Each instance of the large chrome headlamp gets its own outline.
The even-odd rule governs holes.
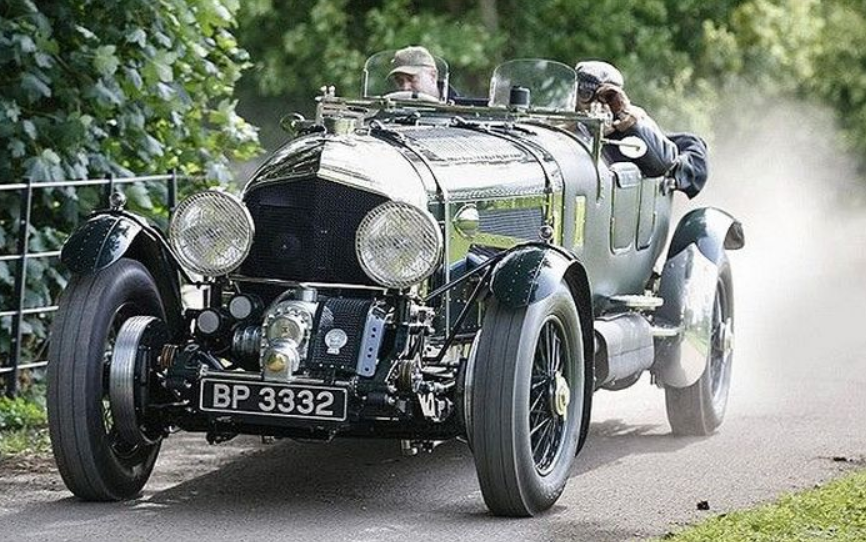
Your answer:
[[[171,221],[169,229],[170,243],[178,259],[183,266],[196,273],[207,276],[219,276],[224,275],[237,268],[248,255],[253,242],[254,228],[252,218],[244,204],[235,196],[214,190],[208,190],[189,197],[179,204]]]
[[[388,202],[378,206],[369,212],[360,223],[356,236],[356,251],[359,262],[367,275],[376,282],[386,287],[402,289],[414,285],[431,275],[440,263],[443,244],[442,235],[435,219],[429,212],[409,204],[397,202]]]

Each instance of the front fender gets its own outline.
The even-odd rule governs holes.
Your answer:
[[[61,261],[75,274],[89,274],[108,267],[122,257],[128,250],[133,241],[142,229],[142,224],[122,215],[112,214],[100,214],[91,218],[75,231],[66,241],[61,252]]]
[[[141,218],[126,212],[100,213],[90,218],[67,239],[61,251],[61,260],[73,273],[83,275],[97,272],[110,266],[124,257],[140,261],[152,275],[157,285],[165,310],[169,329],[179,330],[183,327],[181,294],[178,274],[180,270],[161,234]]]
[[[563,278],[566,278],[574,296],[590,298],[589,284],[584,267],[574,256],[561,249],[542,244],[532,244],[516,247],[510,251],[497,263],[492,272],[490,290],[500,303],[511,308],[521,308],[544,299],[553,293]]]
[[[698,381],[706,369],[712,333],[711,325],[714,300],[720,270],[726,251],[742,248],[744,244],[743,226],[728,213],[714,208],[705,208],[692,211],[681,220],[674,234],[660,281],[659,294],[665,301],[655,314],[655,322],[658,327],[670,329],[672,333],[656,337],[656,358],[652,369],[659,381],[668,386],[680,388],[687,387]]]

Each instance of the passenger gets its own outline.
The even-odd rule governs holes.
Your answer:
[[[607,138],[620,141],[628,137],[636,137],[646,144],[646,152],[635,157],[633,152],[626,152],[618,145],[606,145],[604,151],[607,158],[612,162],[630,161],[636,164],[644,176],[650,177],[667,176],[673,178],[676,184],[675,188],[682,191],[691,199],[698,194],[705,184],[708,176],[707,147],[703,139],[691,134],[673,134],[665,135],[654,121],[643,109],[632,104],[624,90],[624,79],[620,71],[609,63],[600,61],[582,61],[576,67],[578,82],[578,110],[586,112],[599,104],[608,107],[612,116],[612,123]]]

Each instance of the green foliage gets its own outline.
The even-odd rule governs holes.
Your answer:
[[[226,182],[230,177],[229,160],[248,158],[258,150],[256,130],[236,113],[232,89],[249,61],[246,52],[239,47],[232,33],[239,0],[180,0],[105,2],[94,0],[62,0],[38,3],[31,0],[8,0],[0,4],[0,160],[0,180],[17,183],[28,177],[34,182],[168,172],[202,175],[212,182]],[[56,250],[85,213],[100,205],[101,190],[53,189],[34,192],[30,251]],[[26,306],[50,304],[67,280],[55,260],[32,260],[28,263]],[[0,192],[0,254],[16,253],[20,200],[17,192]],[[127,192],[133,209],[165,216],[165,186],[130,187]],[[14,263],[0,263],[0,310],[11,309]],[[39,357],[34,338],[45,337],[45,323],[37,316],[25,321],[28,358]],[[0,362],[8,355],[11,318],[0,319]]]
[[[309,113],[320,85],[335,84],[339,94],[351,95],[358,87],[363,59],[376,51],[421,43],[451,63],[451,79],[463,91],[484,96],[491,69],[502,59],[543,56],[573,65],[581,59],[598,58],[613,62],[625,72],[629,94],[669,130],[694,130],[711,139],[713,120],[729,95],[747,95],[757,102],[783,94],[826,103],[839,112],[846,140],[853,149],[866,152],[866,14],[861,0],[561,0],[539,0],[530,4],[513,0],[384,0],[377,2],[306,0],[291,3],[291,7],[268,0],[250,0],[241,7],[239,36],[257,66],[244,81],[242,97],[252,113],[267,123],[276,105],[284,113],[296,109]],[[283,103],[267,101],[267,109],[255,110],[261,96],[282,97]]]
[[[49,435],[47,428],[29,429],[22,429],[0,432],[0,460],[13,456],[20,456],[25,457],[29,460],[35,456],[45,456],[50,454],[51,450],[51,445]]]
[[[743,69],[738,75],[758,84],[763,88],[774,91],[794,91],[801,82],[809,80],[813,75],[813,57],[824,22],[818,15],[817,10],[820,4],[817,0],[753,0],[734,10],[730,18],[730,26],[736,36]]]
[[[9,457],[17,455],[31,457],[50,453],[50,442],[47,426],[47,415],[45,399],[45,386],[43,382],[29,380],[22,388],[18,397],[11,399],[4,397],[0,397],[0,461]],[[40,375],[34,375],[29,371],[25,371],[25,379]]]
[[[47,417],[44,402],[41,400],[19,397],[12,399],[5,397],[0,397],[0,431],[7,431],[23,429],[34,429],[44,427],[47,423]]]
[[[319,87],[327,83],[336,85],[341,88],[355,88],[364,58],[361,53],[352,47],[349,34],[351,22],[345,10],[348,0],[327,1],[321,0],[307,0],[295,3],[292,10],[284,9],[275,10],[266,0],[245,3],[243,9],[249,13],[239,34],[242,38],[252,32],[260,38],[256,41],[250,41],[249,48],[261,69],[258,85],[265,94],[277,94],[290,91],[312,97]],[[292,63],[286,63],[286,58],[292,59]],[[262,13],[259,18],[254,13]]]
[[[712,519],[673,535],[665,536],[664,540],[675,542],[711,542],[744,541],[765,542],[789,540],[806,542],[827,540],[858,542],[866,539],[866,472],[859,472],[815,490],[784,497],[777,503],[750,510],[732,513]]]
[[[831,107],[837,112],[843,140],[852,151],[863,153],[866,149],[866,14],[862,2],[855,0],[751,0],[736,7],[722,20],[708,26],[705,40],[708,46],[700,63],[706,73],[722,86],[733,81],[747,84],[753,94],[767,97],[792,96]]]
[[[243,3],[239,17],[239,39],[250,53],[255,66],[243,83],[244,96],[250,100],[257,100],[259,95],[285,97],[292,107],[310,114],[314,99],[323,85],[335,85],[339,94],[354,96],[360,93],[363,64],[368,56],[376,51],[403,47],[409,44],[424,44],[434,53],[448,59],[452,74],[458,74],[457,82],[475,85],[478,74],[485,74],[485,81],[496,62],[497,54],[503,44],[503,36],[485,29],[474,10],[453,15],[435,3],[430,8],[419,9],[409,0],[385,0],[373,6],[364,2],[360,7],[345,0],[304,0],[292,3],[291,9],[270,0],[252,0]],[[273,118],[273,111],[260,111],[260,116]]]
[[[803,87],[805,94],[819,97],[839,112],[840,123],[846,142],[850,148],[862,153],[866,150],[866,11],[859,0],[846,0],[821,4],[819,11],[824,22],[815,48],[810,76]]]

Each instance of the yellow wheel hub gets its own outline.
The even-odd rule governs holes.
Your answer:
[[[555,377],[553,400],[553,410],[556,414],[565,418],[567,414],[568,408],[570,401],[570,391],[568,383],[561,373],[557,371]]]

